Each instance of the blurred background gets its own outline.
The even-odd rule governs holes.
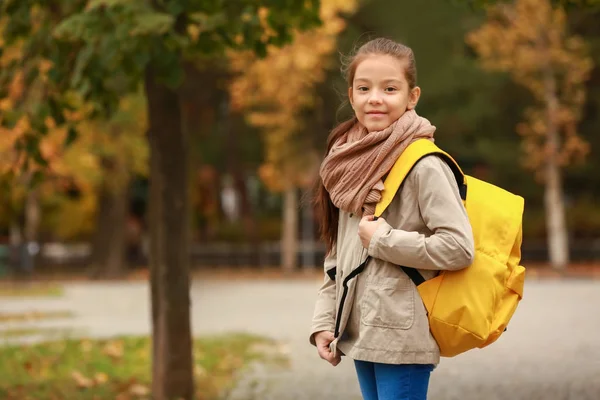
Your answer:
[[[192,268],[251,267],[320,268],[324,250],[310,206],[310,191],[330,128],[350,115],[344,104],[347,86],[340,73],[340,53],[346,55],[370,38],[384,35],[412,46],[418,64],[418,82],[423,92],[417,111],[437,125],[436,143],[455,157],[466,172],[525,197],[523,262],[547,264],[551,234],[568,241],[568,255],[557,255],[559,264],[588,262],[600,258],[600,209],[593,199],[600,189],[599,160],[593,155],[600,151],[600,81],[597,7],[569,3],[543,28],[561,37],[540,51],[527,41],[526,27],[536,23],[536,13],[523,9],[516,26],[493,24],[502,18],[465,1],[427,1],[413,2],[322,0],[322,25],[297,34],[284,48],[270,48],[264,59],[246,52],[229,51],[206,60],[201,57],[188,62],[180,89],[182,122],[189,148],[189,222],[192,232],[190,253]],[[113,82],[114,111],[108,118],[92,118],[83,99],[72,99],[78,134],[64,147],[70,132],[52,117],[52,112],[37,111],[51,96],[52,51],[27,58],[23,47],[43,45],[21,39],[3,45],[1,168],[3,172],[0,205],[0,274],[42,274],[49,271],[71,271],[97,277],[116,276],[148,265],[149,145],[147,139],[147,96]],[[556,162],[560,175],[556,183],[545,178],[548,129],[556,131],[559,145]],[[28,15],[4,15],[4,28],[14,18],[32,18],[48,30],[44,7],[33,2]],[[34,169],[35,151],[29,166],[17,153],[37,144],[44,165]],[[553,90],[544,92],[543,70],[547,66],[555,78]],[[94,67],[88,64],[74,74],[94,74]],[[529,7],[542,7],[546,1],[530,1]],[[561,204],[544,201],[548,194]],[[548,111],[555,117],[549,128]],[[24,140],[42,130],[35,140]],[[522,39],[510,39],[521,31]]]
[[[261,276],[308,277],[307,301],[282,313],[304,313],[299,329],[308,325],[325,250],[311,206],[311,194],[330,129],[351,115],[346,102],[347,85],[340,71],[344,57],[369,39],[384,35],[414,49],[422,96],[416,111],[437,126],[436,143],[456,159],[465,172],[524,197],[522,263],[532,275],[577,276],[588,282],[600,275],[600,204],[595,200],[600,187],[600,1],[534,0],[495,1],[425,0],[152,1],[103,0],[75,1],[3,0],[0,4],[0,295],[11,297],[0,310],[0,322],[89,316],[70,325],[89,328],[94,335],[149,334],[149,301],[145,283],[125,290],[117,282],[164,282],[165,293],[151,295],[154,307],[170,298],[187,314],[189,276],[213,277],[224,271],[231,280]],[[207,332],[235,330],[249,322],[244,316],[211,309],[191,316],[195,333],[215,324]],[[192,302],[216,301],[225,308],[228,286],[201,286],[192,278]],[[267,293],[285,298],[296,290],[279,284],[249,288],[253,301],[268,302]],[[549,387],[545,397],[534,391],[517,398],[597,398],[599,386],[572,396]],[[66,286],[39,292],[21,282],[103,282],[93,286]],[[560,286],[532,290],[541,297],[598,292]],[[106,377],[86,373],[72,377],[79,388],[100,385]],[[113,360],[138,343],[101,344]],[[3,398],[24,399],[13,386],[0,388]],[[583,355],[590,349],[589,335],[572,343]],[[131,398],[147,396],[149,388],[128,386]],[[54,296],[66,296],[48,311],[38,312]],[[34,337],[19,325],[10,337]],[[472,389],[472,398],[493,398],[483,389]],[[106,310],[84,307],[103,298]],[[60,396],[34,398],[71,398],[67,389]],[[166,345],[174,351],[177,334]],[[94,310],[107,318],[93,320]],[[170,330],[185,329],[171,321]],[[466,398],[459,386],[455,398]],[[128,306],[141,301],[141,311]],[[274,331],[285,337],[291,330]],[[234,344],[254,340],[236,338]],[[235,361],[224,370],[235,371]],[[446,378],[457,378],[449,368]],[[520,321],[535,321],[524,314]]]

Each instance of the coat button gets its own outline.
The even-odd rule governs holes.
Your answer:
[[[352,218],[353,217],[353,213],[350,213],[349,217]]]

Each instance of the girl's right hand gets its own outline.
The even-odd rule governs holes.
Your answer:
[[[315,341],[319,356],[323,359],[327,361],[333,366],[337,366],[341,362],[341,358],[340,354],[334,355],[330,348],[330,344],[335,338],[333,333],[329,331],[322,331],[315,334]]]

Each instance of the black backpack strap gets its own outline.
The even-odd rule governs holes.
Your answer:
[[[425,280],[421,274],[416,269],[408,267],[402,266],[401,265],[402,270],[406,273],[416,286],[418,286],[424,282],[425,282]]]

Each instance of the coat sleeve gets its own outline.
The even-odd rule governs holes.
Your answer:
[[[310,343],[315,345],[314,335],[321,331],[329,331],[333,332],[335,328],[336,291],[335,273],[337,268],[335,248],[326,256],[324,264],[324,281],[319,290],[313,316],[310,337]]]
[[[456,180],[449,166],[437,156],[430,156],[421,160],[407,177],[405,184],[413,186],[413,190],[417,193],[418,207],[422,220],[431,232],[430,236],[417,232],[412,232],[396,229],[383,221],[372,237],[368,249],[369,255],[395,264],[419,269],[438,270],[459,270],[472,264],[475,252],[472,229],[464,206],[460,197]]]

